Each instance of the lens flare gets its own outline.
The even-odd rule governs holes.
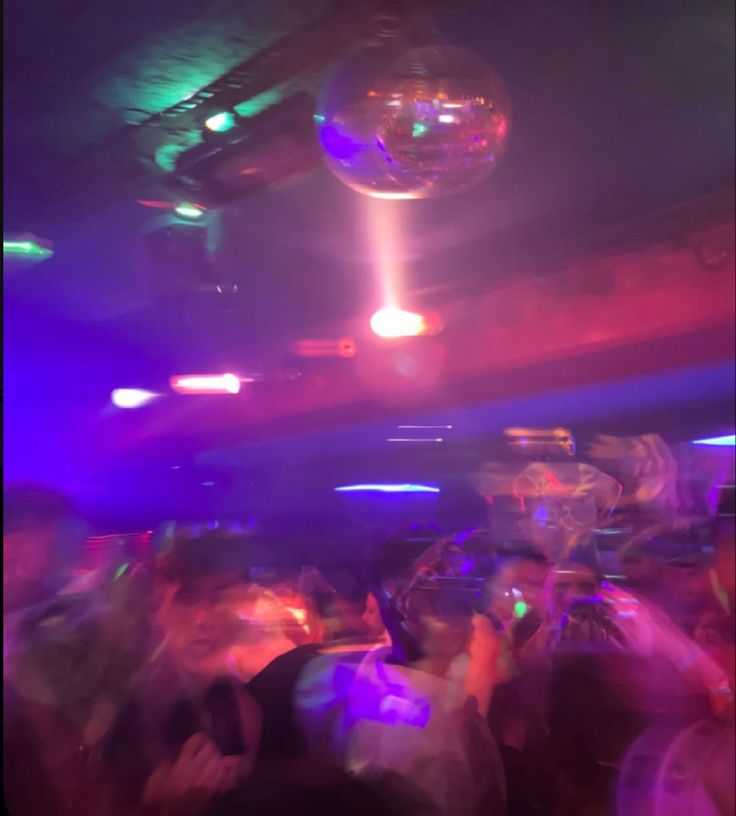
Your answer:
[[[123,409],[135,409],[144,406],[157,398],[159,394],[144,389],[130,388],[119,388],[112,391],[111,396],[111,402],[117,407]]]
[[[363,200],[367,218],[368,234],[371,250],[371,258],[383,304],[389,308],[398,309],[398,293],[401,287],[401,275],[399,263],[400,251],[400,241],[399,237],[401,226],[398,207],[389,201],[368,198]]]
[[[371,329],[377,336],[388,339],[393,338],[417,336],[427,333],[429,328],[424,316],[417,313],[389,307],[380,310],[373,315],[370,321]]]
[[[170,381],[171,388],[179,394],[239,394],[241,387],[241,378],[231,372],[220,375],[183,375],[172,377]]]
[[[692,444],[714,446],[736,446],[736,435],[732,434],[717,437],[694,440]]]
[[[335,492],[345,493],[350,492],[369,492],[392,493],[428,493],[435,494],[440,492],[440,488],[428,485],[405,483],[407,484],[361,484],[341,486],[335,488]]]

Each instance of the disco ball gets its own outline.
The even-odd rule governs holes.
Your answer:
[[[444,196],[462,192],[481,182],[493,171],[509,140],[511,120],[511,105],[502,80],[482,58],[457,47],[431,46],[411,49],[399,54],[379,48],[365,49],[347,62],[328,82],[319,100],[316,117],[319,139],[327,165],[336,177],[354,190],[376,198],[413,199]]]

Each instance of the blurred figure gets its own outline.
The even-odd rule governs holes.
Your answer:
[[[403,778],[390,772],[363,779],[359,779],[324,761],[309,760],[300,762],[276,763],[257,769],[231,806],[222,812],[222,816],[296,816],[340,816],[348,813],[352,816],[440,816],[431,802]]]
[[[663,678],[650,662],[616,650],[604,650],[595,652],[584,651],[569,653],[557,660],[550,677],[549,696],[549,736],[547,747],[556,779],[556,803],[550,803],[548,813],[562,816],[606,816],[611,812],[619,769],[630,745],[661,712],[669,708],[656,700],[657,684],[653,680]]]
[[[733,726],[706,719],[683,724],[664,723],[652,725],[632,744],[622,762],[616,794],[616,816],[671,816],[731,816],[736,810],[736,743]]]
[[[69,501],[60,494],[42,487],[15,485],[7,488],[4,493],[4,562],[3,579],[4,653],[5,657],[15,646],[15,629],[19,621],[34,608],[39,608],[51,600],[70,582],[81,553],[84,540],[84,527]]]
[[[137,814],[146,771],[142,758],[145,745],[138,708],[131,696],[132,678],[142,655],[117,641],[109,609],[94,606],[88,598],[68,596],[48,605],[42,612],[27,616],[19,626],[19,649],[10,657],[4,699],[4,789],[10,814],[67,814],[95,816],[101,813],[117,816]]]
[[[586,565],[569,562],[555,567],[551,574],[551,602],[555,619],[569,613],[574,605],[582,601],[595,599],[598,595],[601,585],[600,578]]]
[[[390,646],[341,656],[324,655],[308,663],[297,684],[297,708],[313,751],[323,751],[360,775],[389,769],[400,773],[432,799],[441,814],[457,815],[504,811],[500,758],[479,712],[484,714],[494,678],[497,639],[488,620],[472,612],[481,599],[482,583],[462,576],[466,560],[460,548],[450,541],[440,541],[411,564],[400,564],[396,558],[384,558],[374,573],[374,592],[390,639]]]
[[[381,617],[379,604],[375,595],[369,591],[366,595],[365,607],[362,618],[366,626],[369,636],[373,637],[378,641],[384,643],[388,642],[388,637],[385,626]]]
[[[665,568],[665,564],[663,556],[651,542],[645,541],[627,547],[621,552],[619,558],[626,580],[626,585],[636,594],[660,604],[664,602],[666,589],[663,575]]]
[[[696,625],[703,614],[717,605],[717,600],[712,585],[710,569],[710,559],[704,554],[680,554],[669,561],[663,573],[665,583],[666,595],[660,603],[670,616],[688,636],[693,637]]]
[[[716,520],[713,527],[713,539],[715,555],[714,569],[712,577],[716,594],[723,607],[733,621],[736,617],[736,488],[732,485],[725,485],[721,489]]]
[[[145,807],[162,808],[168,814],[209,812],[221,806],[224,798],[239,786],[252,769],[258,749],[261,715],[256,703],[234,676],[228,658],[242,628],[233,604],[232,593],[243,583],[245,543],[241,538],[213,531],[192,537],[181,536],[170,551],[161,556],[157,568],[157,610],[154,621],[162,640],[140,683],[149,747],[149,776],[142,796]]]
[[[668,446],[657,433],[631,437],[619,437],[607,435],[598,435],[588,449],[588,454],[599,466],[616,477],[624,487],[616,510],[622,521],[638,528],[660,523],[673,524],[679,509],[678,486],[678,468],[677,463]]]
[[[703,652],[722,668],[729,678],[732,690],[736,691],[734,683],[736,676],[736,628],[732,619],[722,610],[716,608],[711,611],[705,612],[700,616],[694,631],[694,639]]]
[[[546,588],[550,567],[549,562],[544,554],[530,550],[525,550],[516,555],[501,559],[490,584],[491,599],[486,611],[499,626],[504,629],[516,618],[522,617],[532,610],[543,611],[546,603]]]
[[[263,713],[263,727],[259,755],[259,761],[279,761],[303,758],[308,754],[308,742],[300,723],[296,706],[296,690],[303,672],[313,660],[321,655],[364,654],[378,643],[374,632],[385,630],[378,610],[378,619],[372,618],[372,630],[367,625],[362,643],[353,638],[332,643],[309,642],[298,645],[273,660],[248,683],[248,688],[258,702]],[[387,547],[378,561],[377,573],[396,576],[397,581],[406,571],[406,564],[421,551],[416,549],[407,555],[404,551],[406,542],[391,542],[392,546]],[[378,604],[375,593],[367,592],[366,609],[370,609],[372,603]]]
[[[525,608],[509,631],[511,654],[515,663],[519,665],[529,662],[545,661],[551,651],[560,640],[564,623],[572,608],[581,601],[598,599],[601,588],[600,580],[590,567],[572,562],[568,562],[555,567],[548,572],[548,581],[544,593],[533,607]]]
[[[591,465],[576,461],[576,444],[572,431],[563,427],[550,431],[508,428],[506,433],[518,450],[535,459],[513,481],[515,495],[521,499],[525,507],[527,532],[532,542],[554,560],[567,560],[576,549],[588,549],[594,545],[594,529],[605,524],[616,506],[621,494],[621,485],[614,479]]]

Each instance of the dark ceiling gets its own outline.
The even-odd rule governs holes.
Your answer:
[[[396,15],[399,29],[415,31],[418,16],[441,37],[479,51],[495,65],[510,87],[516,118],[514,145],[498,195],[506,199],[556,188],[555,210],[577,210],[594,204],[597,214],[614,216],[688,197],[729,181],[733,166],[733,5],[725,0],[623,3],[608,0],[564,2],[529,0],[512,4],[444,0],[331,3],[327,0],[299,1],[170,0],[92,3],[87,0],[11,1],[5,4],[5,187],[7,224],[20,230],[38,226],[37,218],[53,228],[53,217],[69,216],[70,201],[95,205],[90,189],[109,203],[124,180],[135,178],[140,194],[151,180],[151,162],[160,143],[181,138],[196,122],[184,115],[142,140],[140,135],[158,116],[243,63],[254,66],[243,87],[269,89],[281,75],[273,60],[253,61],[281,43],[287,56],[315,30],[329,32],[335,20],[366,19],[368,31],[376,28],[375,13],[381,6]],[[294,71],[312,92],[325,66],[307,49]],[[559,185],[555,169],[575,172],[575,185]]]
[[[217,280],[237,285],[238,295],[220,297],[185,280],[166,302],[150,299],[151,269],[140,240],[160,215],[135,203],[137,199],[163,196],[162,147],[195,143],[201,136],[201,110],[171,109],[242,64],[253,66],[242,85],[258,94],[281,86],[287,60],[265,59],[280,42],[281,54],[296,54],[302,37],[326,36],[337,23],[363,31],[376,26],[377,3],[318,0],[155,0],[105,0],[8,0],[5,5],[4,232],[32,232],[54,241],[55,258],[6,277],[6,379],[17,395],[10,415],[18,425],[9,462],[16,473],[45,477],[62,462],[77,490],[89,490],[89,474],[108,467],[87,451],[84,467],[71,462],[69,438],[41,453],[27,454],[42,427],[50,441],[59,429],[81,422],[119,385],[142,385],[176,371],[262,365],[292,340],[370,311],[376,297],[370,236],[366,232],[366,203],[318,166],[209,216],[211,258]],[[426,30],[484,55],[505,79],[514,107],[514,132],[509,152],[489,182],[457,199],[410,202],[397,208],[401,231],[400,255],[406,290],[417,291],[514,274],[556,263],[559,255],[593,250],[610,229],[652,211],[732,187],[734,175],[734,8],[729,0],[614,2],[610,0],[522,0],[512,3],[388,0],[380,5],[411,31]],[[726,417],[734,394],[729,369],[711,382],[702,422],[710,428]],[[288,81],[313,95],[337,57],[320,59],[306,49],[303,66]],[[681,383],[669,394],[686,418],[689,401]],[[656,415],[656,406],[630,404],[625,413]],[[328,453],[346,442],[325,437],[317,446]],[[492,432],[496,426],[480,423],[470,435]],[[196,459],[208,448],[195,448],[184,453]],[[579,421],[603,420],[604,410]],[[697,372],[681,382],[697,383]]]

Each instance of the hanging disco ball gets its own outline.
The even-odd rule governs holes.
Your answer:
[[[352,189],[375,198],[414,199],[452,195],[477,185],[493,171],[509,140],[511,120],[510,101],[502,80],[483,59],[458,47],[430,46],[411,49],[400,54],[381,48],[368,48],[353,57],[332,77],[322,93],[315,119],[326,163],[335,176]]]

